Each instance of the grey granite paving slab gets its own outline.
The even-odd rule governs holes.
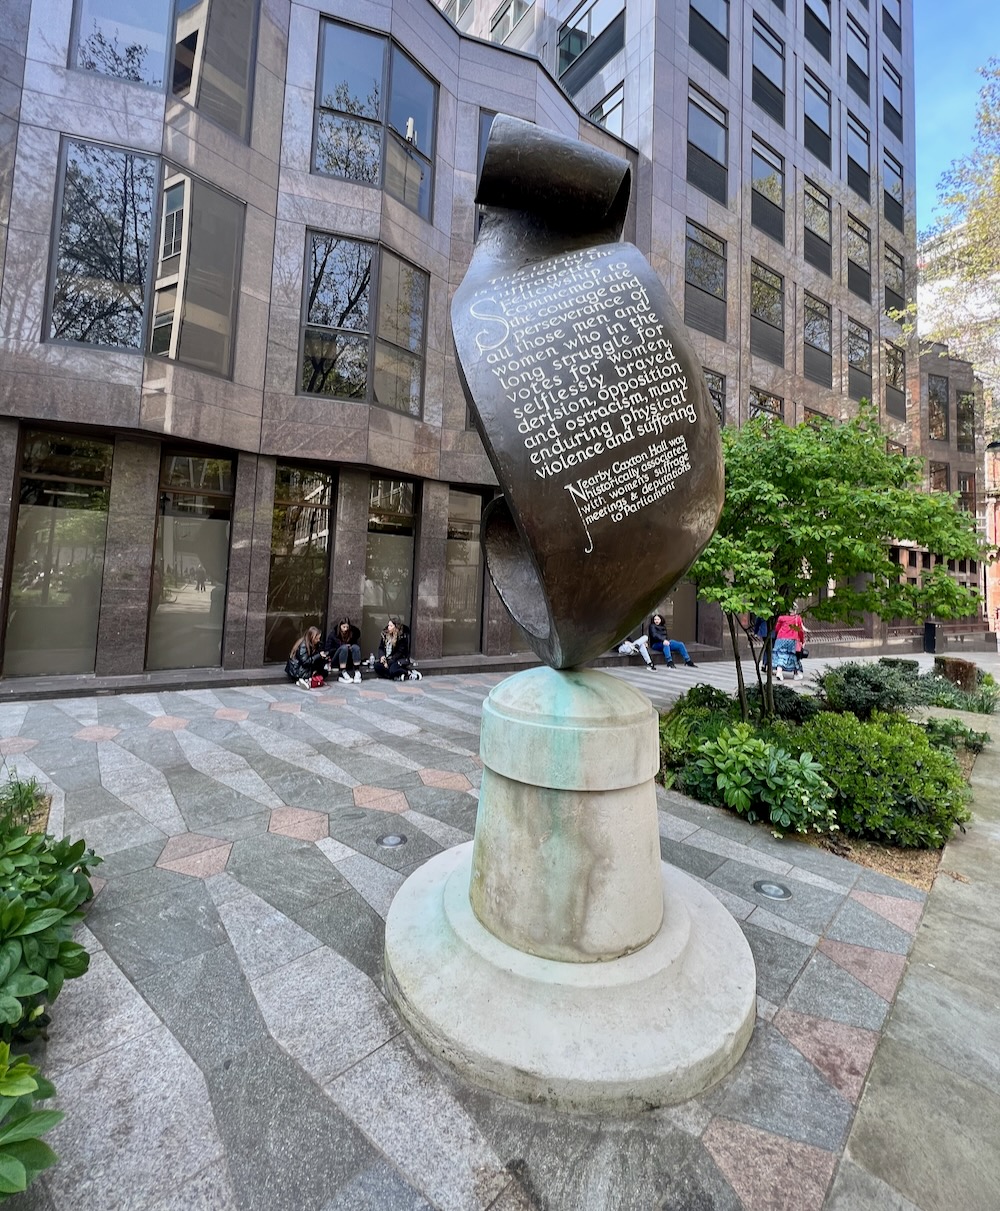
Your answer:
[[[319,947],[318,939],[298,925],[283,913],[256,895],[249,893],[237,899],[229,899],[217,904],[217,910],[239,964],[247,980],[254,980]]]
[[[1000,932],[996,918],[985,924],[947,911],[939,905],[936,890],[927,908],[918,931],[911,964],[924,963],[964,983],[974,986],[1000,1003],[1000,964],[996,961],[1000,948]],[[956,944],[956,939],[961,939],[961,944]]]
[[[219,1132],[225,1147],[236,1204],[240,1211],[321,1211],[341,1188],[381,1159],[357,1130],[274,1042],[267,1041],[212,1069],[205,1075]]]
[[[787,874],[792,864],[786,860],[769,855],[733,838],[707,828],[702,828],[685,838],[684,844],[690,847],[703,849],[708,852],[753,868],[759,872],[754,878]]]
[[[148,1206],[144,1211],[241,1211],[234,1197],[228,1166],[223,1160],[210,1165],[177,1188]]]
[[[887,1016],[889,1007],[887,1002],[823,954],[815,953],[792,988],[787,1000],[787,1006],[799,1012],[873,1030],[881,1030]]]
[[[791,920],[817,934],[823,934],[843,905],[845,892],[833,892],[794,880],[789,871],[774,873],[753,863],[752,859],[744,860],[730,859],[712,873],[707,882],[729,891],[777,916]],[[755,890],[753,884],[761,880],[776,881],[789,888],[793,896],[787,900],[772,899]]]
[[[841,1162],[824,1205],[824,1211],[921,1211],[918,1207],[878,1178],[856,1164],[845,1155]]]
[[[237,792],[242,796],[257,800],[262,805],[268,808],[281,807],[282,801],[241,755],[231,751],[222,745],[213,743],[197,733],[184,731],[178,733],[176,738],[178,746],[192,769]]]
[[[145,720],[140,727],[127,728],[112,742],[117,746],[164,773],[174,768],[185,767],[188,763],[183,751],[178,744],[177,735],[174,731],[150,727],[149,720]]]
[[[991,1210],[1000,1206],[1000,1100],[979,1083],[965,1079],[895,1039],[882,1038],[865,1090],[850,1139],[850,1158],[916,1204],[922,1211]]]
[[[727,860],[722,856],[704,849],[688,846],[660,835],[660,854],[663,861],[699,878],[706,880]]]
[[[329,828],[330,836],[369,858],[393,870],[400,871],[416,862],[422,862],[442,850],[442,846],[421,831],[405,827],[396,813],[366,810],[363,817],[349,820],[331,813]],[[384,835],[401,833],[407,837],[407,845],[396,848],[385,848],[378,845],[377,838]]]
[[[819,935],[797,924],[792,920],[777,915],[766,908],[758,905],[746,920],[760,928],[804,944],[811,948],[816,946],[819,941]]]
[[[984,875],[973,876],[966,882],[943,876],[937,877],[934,890],[934,905],[937,912],[947,911],[973,924],[985,921],[1000,922],[1000,880],[996,879],[995,867]]]
[[[197,832],[210,836],[223,838],[234,841],[268,832],[271,815],[270,810],[262,810],[237,817],[230,817],[219,823],[199,823],[198,814],[192,813],[193,818],[190,822]]]
[[[297,912],[324,898],[335,896],[348,886],[344,878],[313,843],[270,833],[251,835],[234,842],[227,870],[240,882],[294,920]]]
[[[384,920],[394,897],[404,880],[404,875],[360,853],[336,861],[337,870],[379,916]]]
[[[106,815],[91,818],[83,822],[67,821],[67,830],[75,836],[84,836],[88,847],[93,849],[95,853],[105,858],[122,850],[132,850],[138,847],[158,845],[157,853],[162,849],[168,839],[168,835],[116,800],[112,799],[117,805],[118,810]]]
[[[246,796],[230,786],[221,784],[210,777],[189,768],[170,771],[167,775],[169,788],[185,820],[189,831],[202,832],[210,826],[259,814],[262,810],[271,811],[271,807],[264,807],[259,798]],[[271,792],[271,797],[274,807],[284,806],[281,800]]]
[[[743,1204],[706,1150],[699,1145],[696,1152],[689,1156],[681,1166],[670,1174],[669,1190],[666,1197],[660,1205],[660,1211],[745,1211]]]
[[[913,935],[853,899],[847,899],[824,933],[831,939],[901,955],[909,953],[913,943]]]
[[[856,889],[880,894],[886,894],[914,901],[922,901],[927,899],[927,893],[916,887],[902,881],[894,879],[863,867],[858,869],[857,879],[854,885]]]
[[[361,1208],[377,1208],[381,1211],[433,1211],[432,1205],[403,1180],[401,1176],[383,1160],[360,1173],[352,1180],[343,1186],[331,1200],[324,1204],[322,1211],[357,1211]]]
[[[726,1080],[720,1108],[723,1115],[743,1123],[837,1153],[845,1144],[854,1108],[787,1039],[768,1023],[758,1023],[742,1062]]]
[[[747,921],[742,921],[741,927],[753,953],[757,971],[757,992],[775,1004],[783,1003],[790,989],[808,961],[812,952],[812,946],[786,937]]]
[[[683,819],[672,815],[661,808],[658,811],[658,825],[661,839],[667,839],[674,842],[680,842],[696,831],[699,826]]]
[[[379,988],[383,984],[384,919],[352,888],[347,887],[345,891],[334,897],[322,899],[296,913],[297,923],[368,976]]]
[[[125,808],[121,801],[100,785],[75,791],[71,794],[65,810],[65,826],[69,832],[80,833],[90,820],[122,812]]]
[[[401,818],[418,828],[445,849],[461,844],[468,840],[472,839],[473,831],[456,828],[446,822],[424,813],[412,809],[402,814]]]
[[[97,744],[100,769],[100,781],[105,788],[147,821],[170,836],[187,831],[187,825],[162,771],[113,742],[104,741]]]
[[[26,755],[42,772],[44,777],[50,780],[67,792],[99,786],[102,782],[97,750],[95,742],[65,738],[44,739]],[[25,762],[19,754],[13,764],[20,766]]]
[[[279,799],[288,805],[312,810],[329,811],[338,806],[354,807],[353,787],[337,784],[310,773],[292,770],[285,764],[281,768],[272,767],[262,774],[269,787]]]
[[[279,721],[277,725],[269,718],[267,726],[249,719],[240,724],[241,729],[249,739],[259,747],[263,753],[296,769],[304,769],[334,783],[349,786],[356,785],[356,780],[339,765],[320,755],[312,745],[292,737],[283,735],[279,732],[281,716],[274,712]]]
[[[95,874],[105,879],[117,882],[120,878],[148,870],[153,867],[163,848],[163,841],[151,841],[139,846],[119,851],[105,856],[104,862],[95,870]],[[86,837],[86,828],[78,830],[68,829],[70,835],[77,836],[82,835]]]

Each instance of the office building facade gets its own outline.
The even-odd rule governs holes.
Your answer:
[[[635,189],[625,233],[649,256],[686,319],[723,423],[771,412],[793,423],[815,412],[842,416],[863,396],[874,399],[891,439],[912,447],[905,343],[883,308],[909,296],[913,258],[913,59],[909,0],[832,0],[555,3],[435,6],[428,0],[304,3],[275,0],[153,0],[139,7],[112,0],[8,0],[0,61],[0,495],[3,676],[121,674],[281,662],[303,626],[353,616],[369,651],[390,612],[411,623],[417,656],[508,653],[521,643],[485,578],[478,542],[479,512],[496,487],[455,371],[447,307],[476,240],[475,175],[493,113],[508,112],[628,157]],[[693,589],[675,594],[674,631],[713,640],[711,616],[697,619]]]

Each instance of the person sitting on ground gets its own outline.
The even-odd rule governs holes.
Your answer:
[[[409,652],[409,628],[399,622],[398,618],[390,617],[380,637],[377,662],[374,667],[378,678],[397,680],[420,679],[420,674],[413,668]]]
[[[798,654],[802,649],[805,636],[805,629],[800,615],[792,613],[779,615],[775,624],[775,637],[772,655],[772,665],[776,681],[783,681],[785,672],[791,672],[796,680],[802,679],[804,675],[800,658]]]
[[[654,613],[650,620],[647,636],[650,650],[661,653],[667,668],[675,667],[674,657],[676,653],[687,667],[696,667],[695,662],[691,659],[685,644],[678,640],[669,639],[663,617],[658,613]]]
[[[650,656],[648,648],[648,640],[646,634],[640,634],[636,639],[627,638],[618,645],[617,650],[620,655],[631,656],[636,654],[640,655],[648,671],[655,671],[655,667]]]
[[[360,629],[352,623],[349,617],[345,616],[338,623],[327,639],[327,647],[332,659],[331,673],[337,668],[342,682],[358,682],[362,681],[361,670]]]
[[[322,685],[322,674],[328,655],[321,647],[322,634],[318,627],[312,626],[305,633],[294,645],[285,666],[286,675],[301,688],[308,689],[313,688],[313,678],[319,676]]]

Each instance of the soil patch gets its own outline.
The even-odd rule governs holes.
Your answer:
[[[38,800],[28,820],[28,833],[45,833],[48,828],[48,823],[52,800],[52,795],[41,795]]]

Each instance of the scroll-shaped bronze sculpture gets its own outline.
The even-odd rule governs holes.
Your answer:
[[[475,200],[486,208],[479,243],[451,308],[459,371],[474,418],[503,492],[484,514],[483,539],[490,575],[504,603],[540,658],[554,668],[576,667],[605,651],[663,599],[710,539],[723,504],[723,473],[719,433],[701,369],[677,312],[652,268],[636,247],[620,240],[630,192],[630,167],[617,156],[500,114],[494,120]]]

